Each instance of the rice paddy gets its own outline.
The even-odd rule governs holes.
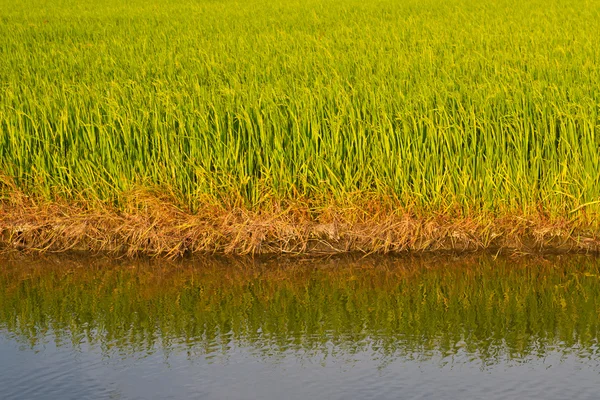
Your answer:
[[[178,255],[187,251],[248,252],[307,252],[310,238],[336,251],[390,251],[407,249],[548,246],[591,250],[598,248],[600,197],[600,41],[600,3],[595,1],[355,0],[144,1],[0,0],[0,230],[8,246],[59,250],[76,244],[89,249],[121,249]]]

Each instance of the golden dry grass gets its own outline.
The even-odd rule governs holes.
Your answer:
[[[177,205],[176,200],[143,191],[131,192],[125,207],[115,207],[99,204],[39,201],[20,192],[16,189],[0,203],[0,232],[4,249],[59,252],[71,250],[106,252],[131,256],[142,254],[174,258],[188,254],[214,253],[219,254],[325,254],[352,252],[387,254],[410,251],[468,251],[485,250],[522,252],[557,251],[597,251],[600,247],[600,234],[593,217],[580,215],[574,219],[550,217],[543,213],[499,216],[479,214],[475,217],[449,210],[444,214],[421,214],[395,206],[393,201],[355,200],[353,206],[312,207],[309,201],[284,204],[275,203],[253,210],[239,206],[225,206],[209,202],[193,213]]]

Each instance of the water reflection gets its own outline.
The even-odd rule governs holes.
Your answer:
[[[574,366],[563,378],[583,366],[597,378],[600,299],[600,260],[587,256],[513,259],[485,256],[466,258],[383,258],[269,261],[212,258],[179,263],[52,258],[32,260],[17,255],[0,263],[0,352],[0,369],[9,370],[8,359],[23,360],[43,353],[68,376],[88,370],[102,371],[101,365],[124,375],[133,365],[145,365],[144,373],[153,376],[181,380],[190,371],[204,371],[201,376],[210,376],[209,365],[219,365],[238,382],[263,370],[265,380],[286,370],[288,379],[297,366],[305,367],[293,381],[303,385],[321,378],[309,374],[335,367],[338,375],[349,378],[359,374],[363,389],[378,389],[369,396],[395,398],[393,390],[398,375],[383,386],[378,379],[401,364],[422,371],[432,367],[454,371],[461,365],[481,371],[495,371],[512,366],[530,365],[536,373],[555,365]],[[91,394],[128,399],[95,380],[100,389]],[[236,386],[222,374],[212,395]],[[15,398],[21,398],[27,384],[13,386]],[[78,384],[78,389],[90,391],[94,384]],[[211,382],[197,377],[201,382],[206,391]],[[593,393],[597,386],[578,385]],[[424,395],[429,392],[422,388],[412,394]],[[92,357],[87,363],[72,361]],[[103,378],[114,384],[119,378]],[[210,393],[194,391],[199,397]],[[309,392],[308,385],[297,389]],[[149,398],[135,391],[138,398]],[[348,380],[346,390],[353,386]],[[2,397],[11,398],[9,391]]]
[[[232,345],[252,347],[257,355],[274,358],[279,353],[292,351],[301,354],[336,352],[351,354],[367,350],[376,357],[428,357],[433,354],[447,356],[463,350],[486,363],[537,356],[558,348],[586,357],[595,356],[600,318],[600,262],[592,258],[496,260],[484,257],[456,262],[439,260],[347,259],[312,261],[286,265],[248,260],[203,260],[185,265],[125,262],[115,265],[103,260],[22,263],[17,260],[5,261],[0,269],[0,326],[32,347],[51,339],[58,345],[77,346],[83,341],[100,346],[104,352],[135,353],[153,352],[157,346],[166,350],[176,347],[185,349],[191,354],[226,355]]]

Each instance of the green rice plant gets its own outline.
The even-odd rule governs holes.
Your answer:
[[[600,29],[600,3],[567,1],[384,0],[224,1],[0,0],[0,172],[27,194],[47,199],[80,199],[122,205],[124,193],[141,188],[169,193],[192,212],[205,200],[257,208],[266,201],[311,200],[318,206],[333,201],[344,205],[353,197],[392,198],[400,206],[435,212],[455,207],[464,212],[531,212],[541,210],[551,215],[600,211],[600,175],[600,42],[595,39]]]

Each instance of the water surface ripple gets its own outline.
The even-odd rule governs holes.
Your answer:
[[[0,260],[0,399],[391,399],[476,398],[497,399],[597,399],[600,386],[599,326],[600,298],[600,259],[586,256],[563,256],[520,258],[491,257],[341,258],[318,260],[264,260],[213,258],[175,263],[77,258],[73,256],[33,258],[17,255]]]

